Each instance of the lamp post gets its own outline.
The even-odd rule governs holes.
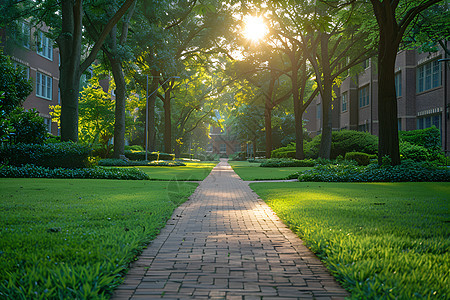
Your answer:
[[[444,151],[445,157],[447,154],[447,150],[448,152],[447,145],[447,128],[448,124],[447,117],[448,111],[447,113],[448,108],[447,93],[447,82],[448,84],[447,75],[447,62],[450,61],[450,58],[445,58],[443,59],[439,59],[438,62],[443,62],[444,70],[444,99],[443,103],[444,119],[443,125],[444,129],[443,133],[444,135]]]
[[[158,86],[149,96],[148,91],[148,79],[149,77],[147,73],[146,78],[146,120],[145,125],[146,123],[145,132],[145,159],[147,162],[148,158],[148,117],[149,113],[148,108],[149,97],[150,97],[155,93],[156,93],[159,88]],[[172,76],[168,78],[161,84],[162,86],[165,84],[171,79],[176,78],[181,78],[178,76]],[[154,77],[161,77],[159,76],[151,76]]]

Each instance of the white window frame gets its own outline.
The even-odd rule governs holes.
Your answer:
[[[28,49],[30,49],[30,42],[31,32],[31,28],[30,24],[24,21],[22,21],[19,23],[19,27],[21,35],[21,40],[22,46]]]
[[[226,153],[227,147],[226,148],[226,143],[221,143],[220,146],[220,153]]]
[[[21,68],[24,72],[25,70],[25,77],[28,81],[30,77],[30,68],[27,66],[20,63],[14,61],[13,64],[15,68],[16,69]]]
[[[53,61],[53,46],[52,42],[49,38],[45,36],[44,32],[38,30],[37,35],[37,53],[42,56],[50,60],[51,61]]]
[[[36,96],[49,100],[52,100],[52,77],[46,75],[39,72],[36,72]]]
[[[341,111],[343,112],[347,112],[348,110],[348,92],[344,92],[343,94],[342,92],[341,101],[342,101],[341,106]]]
[[[359,106],[360,108],[368,106],[370,104],[369,93],[369,86],[367,85],[358,89],[358,94]]]
[[[395,73],[395,83],[396,97],[398,98],[402,96],[402,71]]]
[[[442,85],[441,81],[441,68],[440,64],[438,60],[434,60],[427,63],[421,65],[417,67],[417,78],[416,82],[417,86],[417,93],[424,92],[433,89]]]

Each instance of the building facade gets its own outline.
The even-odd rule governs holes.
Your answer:
[[[441,132],[443,151],[450,151],[449,101],[448,96],[450,92],[450,64],[443,49],[433,53],[420,53],[414,50],[408,50],[400,51],[397,56],[395,70],[395,77],[398,111],[398,129],[406,131],[427,128],[433,126],[437,127]],[[345,78],[342,83],[335,91],[337,96],[333,103],[333,130],[341,130],[345,129],[371,132],[371,134],[378,135],[379,124],[378,117],[378,91],[377,68],[374,58],[363,62],[363,71],[356,76]],[[322,109],[320,95],[311,104],[304,115],[307,131],[312,136],[320,134],[322,129]]]
[[[229,156],[237,152],[246,151],[241,149],[241,144],[234,135],[229,134],[229,132],[226,128],[222,128],[213,126],[211,126],[209,135],[210,137],[210,141],[207,147],[206,152],[212,154],[218,154],[224,156]]]
[[[15,67],[24,69],[27,78],[32,79],[33,89],[32,93],[28,96],[23,105],[26,110],[33,109],[37,110],[47,126],[49,133],[55,135],[59,135],[57,123],[52,121],[49,106],[60,104],[59,85],[59,50],[53,46],[54,42],[44,35],[49,29],[44,25],[37,27],[31,27],[28,22],[23,21],[18,24],[21,31],[21,35],[19,39],[13,41],[6,36],[5,31],[3,31],[1,45],[5,54],[9,55]]]

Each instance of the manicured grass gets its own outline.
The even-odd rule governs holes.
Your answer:
[[[218,162],[184,162],[186,166],[167,167],[161,166],[138,166],[139,169],[145,172],[149,176],[151,180],[164,180],[187,181],[202,181],[211,171],[213,167],[217,165]]]
[[[252,183],[251,188],[268,203],[281,219],[304,240],[309,247],[319,256],[333,273],[351,293],[353,299],[413,299],[417,298],[434,299],[450,299],[450,183],[300,183]]]
[[[247,161],[229,161],[229,163],[237,174],[245,181],[258,180],[276,180],[287,179],[289,175],[290,175],[296,172],[300,172],[306,170],[312,169],[312,167],[282,167],[278,168],[268,167],[259,167],[260,163],[250,163]]]
[[[173,212],[174,208],[186,200],[197,187],[198,183],[134,181],[75,179],[16,179],[0,179],[0,299],[107,299],[112,289],[121,282],[120,276],[145,245],[157,235]]]

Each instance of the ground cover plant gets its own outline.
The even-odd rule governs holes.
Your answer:
[[[395,166],[372,164],[366,167],[362,166],[358,166],[347,161],[335,164],[318,165],[312,169],[292,174],[289,178],[298,178],[299,181],[316,182],[409,182],[407,181],[416,182],[424,181],[427,182],[446,182],[450,181],[450,169],[446,167],[438,167],[426,162],[417,162],[410,160],[405,160],[399,165]]]
[[[248,181],[255,180],[279,180],[286,179],[292,174],[296,172],[301,172],[312,168],[310,167],[276,167],[278,168],[270,167],[260,167],[260,163],[250,163],[247,161],[229,161],[229,163],[232,167],[235,172],[244,180]]]
[[[109,179],[132,180],[147,180],[149,179],[148,175],[141,170],[134,168],[123,169],[107,167],[79,168],[81,169],[50,168],[42,167],[43,166],[27,165],[18,167],[5,165],[6,166],[0,166],[0,178],[73,178],[96,179]]]
[[[134,161],[130,160],[107,158],[109,159],[102,159],[97,163],[101,166],[185,166],[185,165],[182,161],[170,160],[164,160],[144,161],[146,160],[140,161]]]
[[[113,288],[121,282],[120,277],[129,264],[149,241],[155,237],[171,215],[174,208],[186,200],[199,184],[193,183],[104,180],[78,179],[0,179],[0,299],[107,299]]]
[[[277,214],[318,256],[351,294],[351,299],[450,299],[450,278],[449,274],[450,266],[450,228],[448,224],[450,217],[450,187],[448,183],[296,183],[251,183],[251,187]]]
[[[217,165],[217,162],[188,162],[184,161],[185,166],[172,167],[158,166],[136,166],[149,176],[150,180],[164,180],[187,181],[201,181],[207,177],[211,171],[213,167]]]

